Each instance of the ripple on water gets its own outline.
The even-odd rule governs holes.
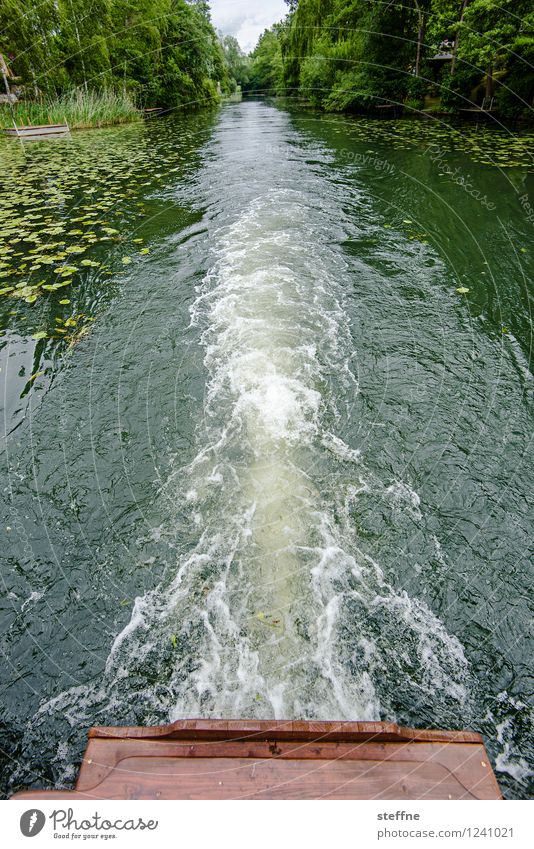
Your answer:
[[[320,138],[327,123],[295,131],[287,114],[253,103],[222,114],[211,139],[200,152],[194,178],[170,183],[157,200],[188,210],[186,235],[173,233],[160,247],[166,286],[150,294],[150,321],[143,305],[153,278],[131,275],[128,292],[114,309],[116,339],[107,340],[108,355],[82,346],[70,368],[93,357],[102,371],[96,437],[79,423],[86,405],[74,406],[76,445],[83,445],[83,433],[111,465],[105,501],[127,540],[129,516],[124,517],[124,494],[116,466],[133,462],[135,451],[108,452],[116,411],[105,395],[115,379],[133,431],[143,413],[136,401],[147,363],[143,339],[150,337],[163,384],[176,388],[177,428],[166,428],[168,463],[155,488],[153,530],[138,530],[130,549],[97,541],[104,555],[96,580],[112,572],[119,601],[124,595],[130,622],[108,612],[105,628],[120,621],[109,640],[99,634],[106,666],[86,683],[45,699],[29,721],[20,747],[27,748],[13,782],[26,781],[33,764],[51,762],[55,780],[71,782],[87,725],[157,723],[191,715],[339,719],[390,719],[419,725],[480,726],[492,671],[485,642],[493,635],[492,610],[472,573],[481,560],[464,556],[479,546],[488,520],[475,477],[486,480],[497,504],[504,484],[484,453],[476,454],[479,419],[495,424],[487,405],[496,357],[490,337],[468,325],[466,305],[454,293],[457,282],[433,248],[399,228],[382,229],[376,185],[354,165],[333,168],[332,141]],[[497,766],[517,782],[526,782],[527,709],[506,699],[496,704],[484,728],[487,739],[495,738]],[[150,567],[129,597],[120,584],[132,563],[133,572]],[[523,361],[507,336],[503,348],[513,347],[514,379],[527,376]],[[112,370],[113,360],[124,356],[139,357],[137,368]],[[510,389],[495,369],[503,419]],[[146,463],[133,470],[140,492],[153,468]],[[183,312],[183,324],[165,321],[175,307]],[[182,420],[191,413],[196,420],[194,438]],[[167,349],[160,344],[160,325],[172,336]],[[462,492],[453,491],[454,476],[464,474]],[[119,334],[121,324],[136,326],[132,336]],[[460,607],[464,618],[456,631],[454,615]],[[388,187],[404,178],[388,174]],[[457,605],[452,615],[447,606],[452,595]],[[449,394],[461,383],[467,394]],[[81,663],[74,673],[90,678]],[[86,390],[86,372],[77,390]]]

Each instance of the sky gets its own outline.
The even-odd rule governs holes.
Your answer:
[[[227,34],[236,36],[243,50],[247,53],[254,48],[259,37],[265,29],[283,18],[287,14],[288,8],[283,0],[210,0],[213,22],[216,28]]]

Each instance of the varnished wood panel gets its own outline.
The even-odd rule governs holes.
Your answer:
[[[500,799],[501,795],[486,754],[480,735],[466,732],[419,731],[401,728],[389,723],[237,722],[193,720],[155,728],[95,728],[90,730],[88,744],[74,793],[36,791],[18,794],[15,798],[53,799],[78,798],[115,799],[322,799]]]
[[[483,742],[479,734],[467,731],[449,731],[414,729],[399,726],[394,723],[382,722],[330,722],[308,721],[204,720],[196,720],[182,720],[166,726],[154,726],[149,728],[135,727],[97,727],[90,729],[88,737],[122,737],[150,739],[162,738],[185,739],[238,739],[313,740],[358,741],[372,738],[377,740],[395,742],[410,741],[459,742]]]

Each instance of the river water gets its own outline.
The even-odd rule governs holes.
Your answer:
[[[192,716],[392,720],[420,727],[469,728],[482,731],[506,795],[520,799],[532,793],[532,599],[528,557],[532,455],[531,303],[526,286],[534,273],[534,242],[528,204],[534,193],[531,141],[495,131],[322,116],[250,102],[207,113],[26,145],[3,142],[6,221],[22,211],[23,238],[4,229],[5,279],[26,282],[2,298],[3,507],[2,696],[1,740],[6,792],[20,786],[72,786],[89,725],[155,724]],[[27,289],[51,267],[42,258],[47,242],[83,244],[86,263],[53,270],[59,289]]]

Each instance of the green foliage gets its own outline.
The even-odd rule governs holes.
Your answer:
[[[474,92],[481,79],[480,71],[475,67],[467,65],[459,65],[453,75],[451,75],[450,68],[444,71],[441,80],[441,104],[445,110],[456,111],[463,108],[468,108],[473,105],[475,96]]]
[[[0,51],[7,59],[14,55],[13,70],[20,80],[35,92],[41,90],[50,91],[58,77],[57,64],[60,59],[60,52],[56,35],[59,25],[58,10],[54,0],[43,0],[37,3],[30,0],[0,0]],[[48,74],[42,75],[45,69],[49,70]]]
[[[62,59],[62,66],[70,83],[76,86],[103,85],[110,82],[110,61],[107,37],[111,28],[111,0],[58,0],[57,8],[59,25],[56,40],[58,51]]]
[[[506,64],[507,74],[502,85],[497,87],[497,100],[502,114],[507,117],[518,117],[534,106],[533,100],[534,90],[534,9],[522,19],[522,25],[511,45],[511,53]]]
[[[334,74],[332,62],[325,56],[321,54],[316,54],[305,58],[301,64],[300,77],[300,88],[302,93],[315,105],[321,105],[332,84]]]
[[[288,0],[289,13],[284,24],[277,25],[263,35],[253,55],[252,88],[305,97],[316,106],[331,110],[371,110],[382,104],[405,104],[411,108],[423,109],[426,95],[437,87],[441,89],[443,110],[453,111],[469,105],[474,97],[478,103],[493,96],[502,113],[510,115],[528,114],[533,105],[534,89],[534,0],[394,0],[390,3],[364,0]],[[455,42],[453,61],[433,65],[433,59],[446,39]],[[279,71],[279,53],[282,57],[282,75]]]
[[[24,99],[42,99],[78,88],[87,92],[110,91],[127,93],[141,105],[172,107],[197,106],[218,101],[220,89],[229,88],[227,67],[221,46],[210,20],[208,3],[198,0],[68,0],[0,0],[0,49],[23,88]]]
[[[228,80],[229,91],[233,93],[240,87],[242,90],[248,86],[250,79],[251,61],[247,55],[243,52],[236,38],[232,36],[228,35],[222,38],[221,42]]]
[[[295,12],[290,17],[290,30],[284,50],[284,77],[289,89],[299,87],[301,92],[318,104],[333,110],[359,109],[381,103],[385,100],[397,102],[405,97],[410,73],[410,53],[412,46],[409,41],[415,21],[415,9],[401,3],[388,4],[371,4],[362,0],[300,0]]]
[[[281,47],[282,25],[276,25],[273,28],[264,32],[251,56],[252,61],[249,81],[245,88],[250,92],[273,95],[283,93],[284,85],[282,51]]]
[[[410,100],[420,108],[424,105],[424,101],[428,86],[427,80],[422,77],[411,76],[407,83],[407,95]]]
[[[129,96],[123,92],[104,91],[98,92],[75,90],[66,93],[58,97],[52,96],[36,101],[20,101],[11,108],[0,106],[0,127],[13,127],[13,119],[18,126],[31,125],[68,123],[72,129],[83,128],[125,123],[139,117],[139,112]]]

